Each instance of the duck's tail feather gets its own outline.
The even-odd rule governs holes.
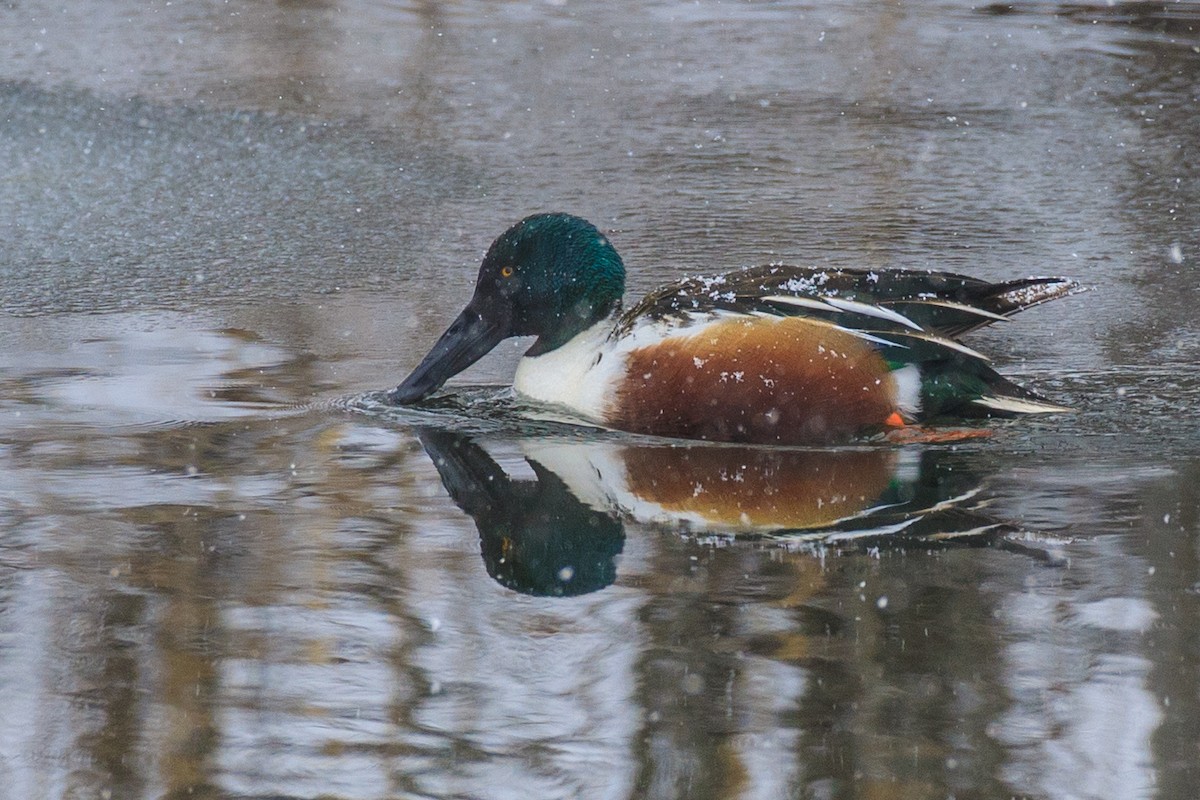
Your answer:
[[[1032,277],[994,284],[982,283],[960,287],[955,297],[906,297],[889,300],[884,303],[929,329],[951,338],[957,338],[998,321],[1004,321],[1022,310],[1083,291],[1077,281],[1059,277]]]
[[[945,415],[975,417],[1005,417],[1034,414],[1073,412],[1073,409],[1052,402],[1001,375],[987,365],[977,361],[927,363],[921,371],[920,396],[922,416],[927,418]]]
[[[971,402],[972,406],[986,413],[996,415],[1015,415],[1057,413],[1070,413],[1075,410],[1066,406],[1055,404],[1036,396],[1030,397],[1015,397],[997,394],[995,395],[985,395]]]
[[[1082,291],[1080,284],[1072,279],[1057,277],[1031,277],[992,285],[986,304],[981,304],[982,307],[1006,317],[1031,307]]]

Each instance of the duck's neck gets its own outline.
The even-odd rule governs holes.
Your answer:
[[[581,301],[572,306],[558,316],[554,325],[542,332],[526,353],[526,357],[537,357],[542,356],[566,346],[577,338],[587,336],[600,326],[611,330],[621,310],[621,303],[619,295],[615,301],[610,300],[600,303]]]

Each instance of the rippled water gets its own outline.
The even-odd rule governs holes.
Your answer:
[[[34,1],[0,5],[0,772],[0,797],[419,798],[1193,798],[1200,781],[1200,313],[1196,305],[1200,248],[1200,9],[1192,6],[915,3],[234,3],[54,5]],[[812,264],[951,268],[998,280],[1030,273],[1072,275],[1091,289],[972,339],[1006,373],[1079,410],[1072,415],[990,424],[991,438],[938,446],[781,449],[686,445],[528,418],[503,389],[524,343],[504,344],[435,409],[398,411],[380,402],[468,297],[482,250],[513,219],[551,207],[586,215],[612,234],[637,293],[675,277],[780,259]]]

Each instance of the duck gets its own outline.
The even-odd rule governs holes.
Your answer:
[[[516,367],[512,388],[518,398],[564,411],[589,424],[634,434],[748,444],[814,445],[887,435],[937,420],[1017,416],[1071,411],[1000,375],[986,356],[960,341],[966,333],[1008,320],[1017,312],[1075,293],[1080,284],[1063,277],[1030,277],[995,283],[947,271],[928,270],[800,267],[777,264],[744,268],[707,277],[685,277],[658,289],[624,310],[625,265],[607,235],[581,217],[558,212],[527,215],[495,239],[483,258],[471,299],[411,373],[385,397],[394,405],[417,405],[508,337],[536,336]]]

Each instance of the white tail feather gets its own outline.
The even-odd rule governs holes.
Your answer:
[[[1071,413],[1073,409],[1044,401],[1022,398],[988,395],[972,401],[971,404],[999,412],[1018,414]]]

